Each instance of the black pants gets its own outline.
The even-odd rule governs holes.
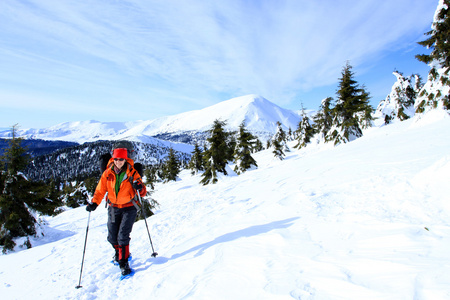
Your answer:
[[[123,208],[119,208],[108,206],[108,221],[107,225],[108,229],[108,241],[113,245],[120,245],[122,246],[129,245],[130,239],[130,234],[137,215],[137,209],[133,206]]]

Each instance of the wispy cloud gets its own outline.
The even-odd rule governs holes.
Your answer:
[[[346,60],[350,60],[354,66],[362,66],[383,56],[385,51],[408,48],[430,27],[436,3],[420,0],[302,1],[236,0],[224,1],[180,0],[158,1],[154,0],[100,1],[29,1],[3,0],[0,4],[0,64],[6,67],[0,76],[11,82],[28,86],[32,79],[43,91],[47,86],[50,94],[55,84],[72,91],[78,87],[89,91],[97,86],[97,91],[111,89],[123,95],[129,88],[144,85],[149,94],[140,96],[150,101],[161,101],[167,91],[168,98],[173,100],[184,95],[179,107],[197,106],[214,101],[212,95],[237,95],[257,93],[280,103],[288,103],[304,91],[335,83]],[[157,100],[150,91],[159,91]]]

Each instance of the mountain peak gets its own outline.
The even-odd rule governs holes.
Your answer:
[[[81,121],[64,123],[44,129],[33,129],[18,133],[25,138],[35,138],[47,140],[57,140],[72,141],[80,143],[101,140],[113,140],[124,139],[147,142],[151,136],[163,136],[167,137],[196,132],[204,132],[210,129],[214,121],[218,119],[227,123],[227,129],[236,130],[244,120],[248,130],[265,139],[272,135],[276,132],[277,122],[281,122],[285,129],[296,128],[300,118],[297,113],[280,107],[261,96],[254,94],[233,98],[202,109],[146,121],[126,122],[113,122]]]

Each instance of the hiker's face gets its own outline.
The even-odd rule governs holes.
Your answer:
[[[114,163],[117,168],[121,169],[125,163],[125,159],[114,159]]]

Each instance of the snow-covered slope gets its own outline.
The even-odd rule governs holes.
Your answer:
[[[447,113],[437,109],[424,116],[367,131],[362,138],[335,148],[331,145],[311,145],[301,150],[288,153],[285,160],[279,162],[268,149],[255,155],[259,168],[239,176],[222,177],[217,184],[205,186],[199,184],[201,177],[182,172],[180,181],[157,185],[154,197],[161,205],[155,215],[147,219],[153,243],[159,256],[153,259],[144,221],[136,222],[132,233],[131,248],[136,275],[128,280],[119,281],[119,270],[109,262],[113,252],[106,239],[106,210],[102,204],[91,215],[81,289],[74,289],[78,285],[88,214],[84,208],[73,209],[47,220],[44,237],[34,241],[34,248],[0,256],[0,294],[5,299],[267,299],[450,299],[450,201],[448,180],[450,176],[450,119]]]
[[[264,135],[275,133],[278,121],[282,123],[285,129],[291,128],[295,130],[300,119],[299,115],[292,111],[279,107],[261,96],[253,95],[241,96],[243,97],[234,98],[200,110],[187,112],[176,115],[160,118],[153,120],[129,122],[107,122],[89,121],[64,123],[44,129],[26,129],[18,131],[19,135],[25,138],[34,138],[48,140],[57,140],[72,141],[81,143],[99,140],[113,140],[124,139],[149,143],[154,143],[152,136],[169,133],[174,134],[189,132],[203,132],[209,130],[216,119],[226,121],[230,130],[237,130],[242,121],[246,120],[246,126],[250,131]],[[0,137],[8,137],[9,131],[0,132]]]

